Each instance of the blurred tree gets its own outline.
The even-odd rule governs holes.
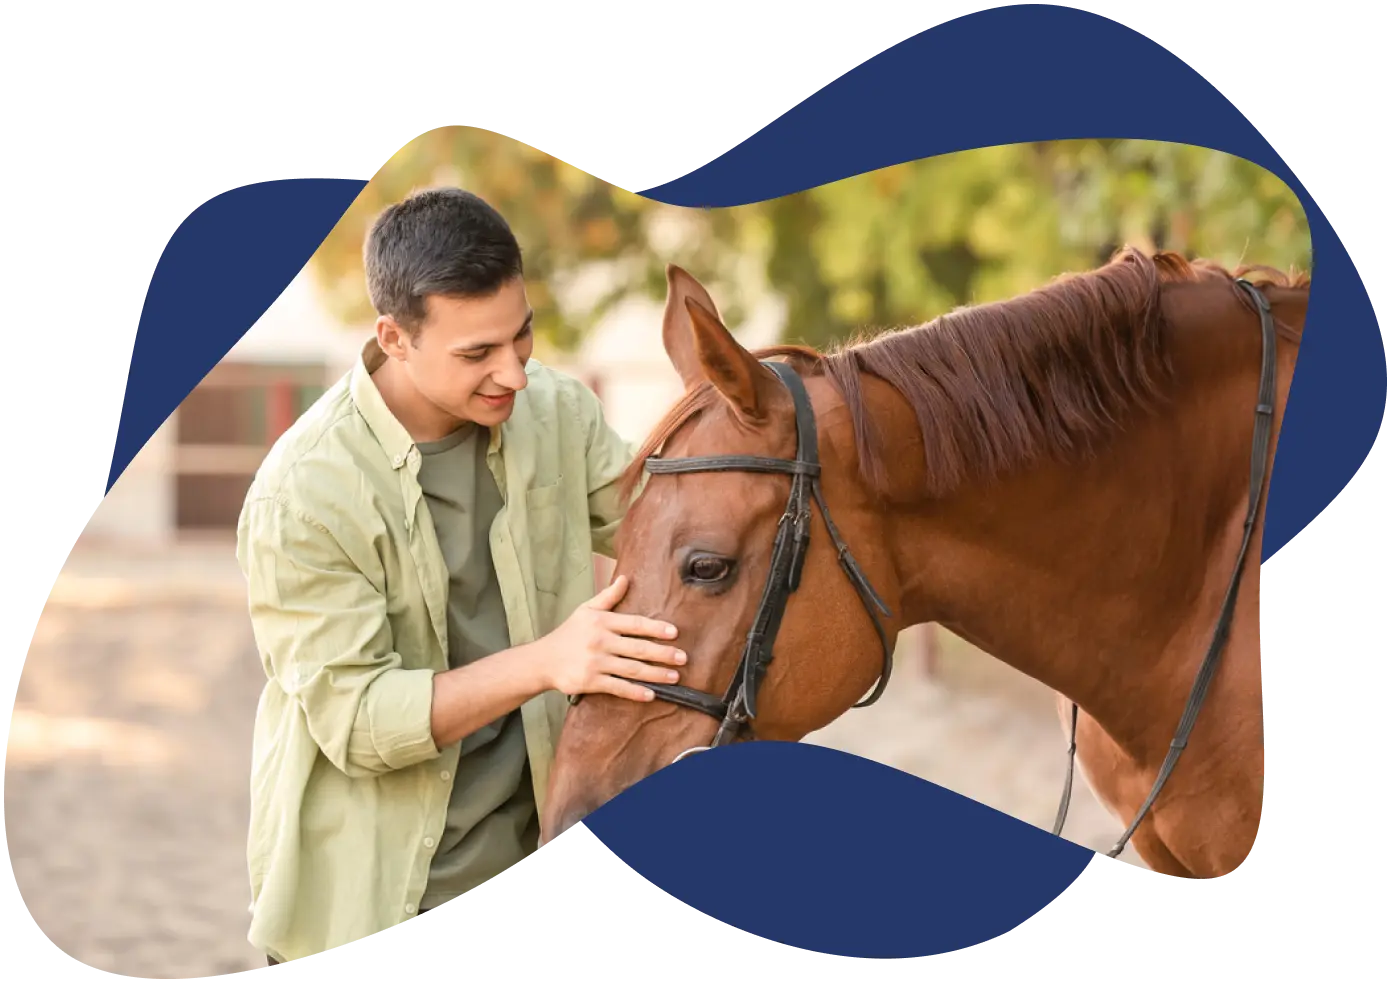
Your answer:
[[[1134,140],[1077,140],[1001,146],[931,158],[840,181],[766,204],[774,211],[786,211],[785,234],[775,236],[769,268],[773,283],[802,286],[785,292],[789,304],[787,338],[822,346],[853,333],[922,322],[958,306],[1006,298],[1037,287],[1058,274],[1100,266],[1124,243],[1147,249],[1165,248],[1235,266],[1244,261],[1307,269],[1312,256],[1306,218],[1295,195],[1272,174],[1242,159],[1192,146]]]
[[[1242,159],[1193,146],[1137,140],[1069,140],[983,148],[898,165],[770,201],[728,209],[680,209],[629,194],[522,143],[482,130],[451,126],[429,132],[402,148],[369,183],[314,256],[312,267],[340,318],[358,324],[375,316],[366,297],[361,264],[361,241],[379,210],[418,188],[452,183],[475,191],[504,213],[522,243],[539,338],[551,348],[570,349],[613,303],[635,293],[664,297],[664,265],[676,261],[709,285],[732,327],[767,288],[787,302],[785,339],[823,347],[851,336],[931,319],[957,306],[1005,298],[1039,286],[1055,275],[1101,265],[1120,245],[1170,249],[1234,266],[1242,262],[1308,269],[1312,253],[1306,218],[1295,195],[1274,175]]]

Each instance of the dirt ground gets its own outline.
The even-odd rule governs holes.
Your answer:
[[[141,554],[84,543],[72,555],[38,625],[20,683],[6,758],[5,818],[13,868],[30,913],[52,941],[69,955],[101,970],[150,978],[184,978],[236,972],[264,965],[245,939],[249,897],[244,864],[250,736],[253,716],[263,678],[245,615],[245,593],[227,541]],[[1065,743],[1048,690],[947,636],[935,676],[928,679],[918,658],[903,659],[879,704],[849,713],[808,741],[864,756],[931,780],[1041,827],[1050,828],[1062,783]],[[1065,837],[1102,851],[1120,831],[1078,778]]]

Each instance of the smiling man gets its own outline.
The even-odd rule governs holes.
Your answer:
[[[252,627],[267,678],[255,722],[248,857],[252,894],[250,940],[274,962],[302,957],[370,934],[459,896],[534,851],[553,751],[570,694],[597,692],[646,701],[652,693],[638,683],[676,681],[683,660],[670,625],[612,611],[626,589],[621,579],[593,598],[593,551],[609,555],[621,515],[616,483],[633,451],[608,425],[592,391],[532,358],[533,337],[520,248],[503,218],[477,196],[455,188],[415,194],[380,214],[365,244],[366,282],[379,319],[358,363],[278,440],[255,477],[239,521],[237,556],[247,580]]]

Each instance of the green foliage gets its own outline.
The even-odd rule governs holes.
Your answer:
[[[707,283],[732,327],[765,290],[775,290],[789,305],[785,340],[823,346],[890,327],[923,322],[961,305],[1002,299],[1033,289],[1056,275],[1096,267],[1125,244],[1211,259],[1232,268],[1244,262],[1307,270],[1312,255],[1306,218],[1294,194],[1277,177],[1246,161],[1199,147],[1137,140],[1079,140],[1007,145],[951,154],[883,169],[785,197],[733,209],[677,209],[622,191],[531,147],[486,131],[453,126],[429,132],[399,151],[371,181],[311,261],[339,316],[353,324],[373,318],[361,274],[361,243],[371,221],[382,208],[417,188],[452,183],[477,192],[507,217],[522,244],[539,336],[549,345],[569,350],[612,303],[631,294],[664,297],[664,266],[675,261]]]

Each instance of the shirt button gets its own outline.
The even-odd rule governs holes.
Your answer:
[[[441,781],[442,780],[446,781],[450,779],[451,775],[449,771],[445,770],[440,772]]]
[[[426,837],[423,841],[424,848],[431,849],[435,846],[435,840],[431,837]]]
[[[414,914],[416,911],[416,905],[413,903],[407,903],[405,907],[406,914]]]
[[[393,459],[393,464],[398,467],[402,462],[402,455],[396,455]]]

